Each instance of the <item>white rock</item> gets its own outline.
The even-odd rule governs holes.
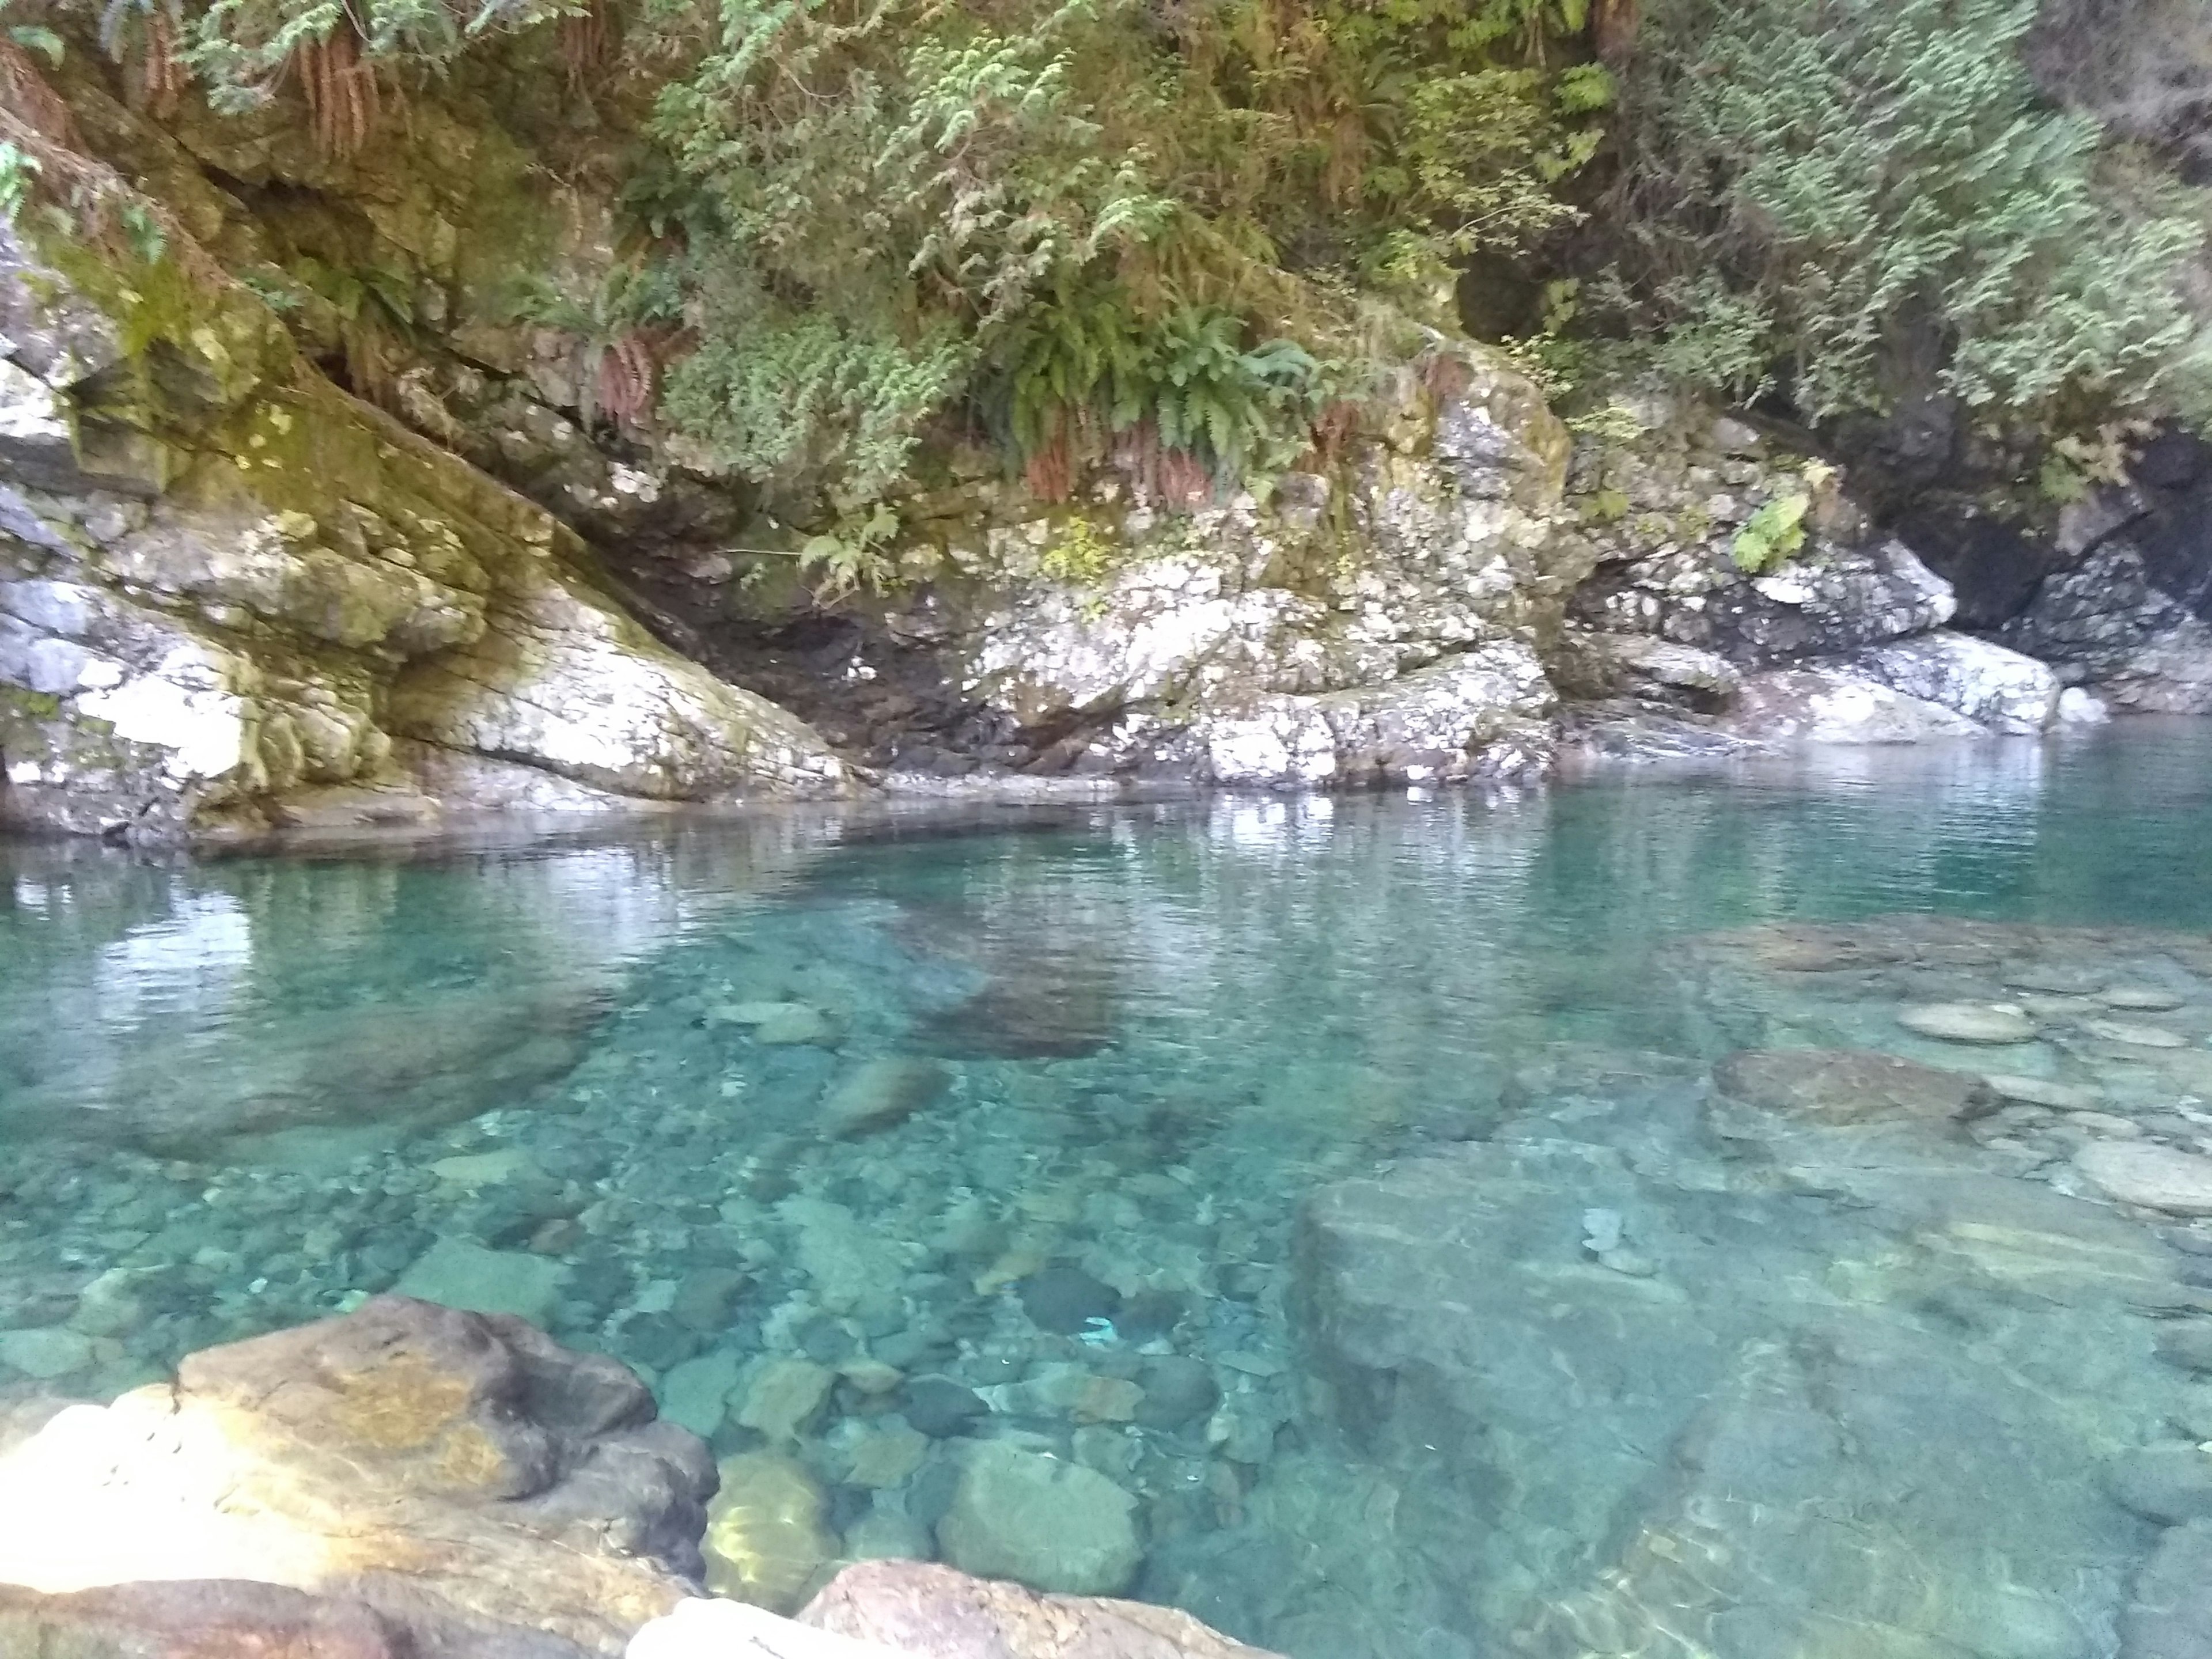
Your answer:
[[[2097,1019],[2084,1022],[2083,1030],[2090,1035],[2107,1042],[2136,1047],[2163,1049],[2180,1048],[2187,1046],[2185,1037],[2166,1029],[2138,1023]]]
[[[2101,1192],[2118,1201],[2179,1215],[2212,1216],[2212,1158],[2142,1141],[2100,1140],[2084,1146],[2075,1154],[2075,1164]]]
[[[2028,735],[2045,730],[2057,719],[2062,689],[2053,670],[2036,659],[1983,640],[1944,629],[1868,649],[1852,659],[1852,665],[1867,677],[1896,690],[1949,709],[1991,731]]]
[[[2059,724],[2091,726],[2108,723],[2112,718],[2107,705],[2100,698],[2079,687],[2067,687],[2061,691],[2057,708],[2057,718]]]
[[[680,1601],[672,1611],[640,1626],[624,1649],[624,1659],[902,1659],[893,1649],[806,1626],[749,1603],[730,1600],[699,1598]]]
[[[2034,1024],[2019,1008],[2002,1004],[1949,1003],[1921,1005],[1899,1010],[1899,1023],[1918,1035],[1948,1042],[1974,1044],[2011,1044],[2031,1041],[2037,1032]]]
[[[1986,729],[1948,708],[1890,689],[1844,666],[1805,666],[1747,676],[1728,728],[1758,741],[1887,744],[1983,734]]]
[[[2160,987],[2137,985],[2114,985],[2100,993],[2099,999],[2109,1008],[2123,1011],[2147,1012],[2169,1012],[2184,1006],[2185,998]]]
[[[2096,1091],[2049,1080],[2003,1074],[1984,1074],[1984,1080],[1996,1094],[2008,1101],[2069,1112],[2094,1110],[2103,1104],[2103,1096]]]

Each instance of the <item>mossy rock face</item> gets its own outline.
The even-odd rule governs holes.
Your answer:
[[[11,348],[5,394],[67,434],[46,445],[44,465],[0,564],[0,749],[7,765],[0,814],[16,821],[157,837],[264,823],[295,792],[395,783],[398,738],[566,779],[574,798],[703,799],[754,791],[835,788],[842,769],[804,724],[666,650],[621,611],[575,537],[547,513],[325,379],[259,297],[173,246],[154,260],[106,258],[55,234],[33,248],[0,233],[0,312]],[[380,204],[380,235],[407,234],[434,264],[442,232],[400,198]],[[138,130],[132,142],[188,174],[173,143]],[[467,770],[439,773],[467,801]]]
[[[1259,494],[1182,512],[1095,498],[1078,510],[1042,508],[1006,486],[996,500],[999,522],[964,542],[948,535],[944,556],[953,577],[969,585],[955,608],[954,678],[1023,729],[1075,732],[1084,767],[1110,771],[1166,766],[1218,781],[1340,784],[1534,770],[1547,763],[1553,691],[1540,659],[1593,554],[1561,511],[1569,438],[1530,383],[1498,360],[1471,346],[1452,395],[1439,398],[1407,375],[1404,399],[1324,473],[1291,472]]]

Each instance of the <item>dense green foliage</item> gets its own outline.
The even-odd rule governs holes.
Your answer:
[[[2041,105],[2016,49],[2035,19],[2032,0],[1662,0],[1647,12],[1643,49],[1626,96],[1619,221],[1626,234],[1621,309],[1653,339],[1653,360],[1676,376],[1743,399],[1777,391],[1811,420],[1884,410],[1932,365],[1934,382],[1971,410],[2063,419],[2068,408],[2168,403],[2209,413],[2198,323],[2185,307],[2179,276],[2203,236],[2172,191],[2127,187],[2090,118]]]
[[[64,48],[49,20],[125,64],[157,108],[192,79],[218,112],[296,98],[326,152],[357,152],[401,100],[495,37],[512,36],[505,74],[567,74],[571,95],[622,147],[628,227],[614,266],[591,292],[526,283],[514,312],[573,341],[584,421],[683,435],[691,453],[762,484],[815,562],[866,575],[925,441],[989,441],[1049,500],[1108,467],[1170,505],[1334,451],[1389,370],[1419,358],[1452,324],[1463,271],[1506,272],[1543,302],[1509,347],[1560,389],[1648,373],[1824,423],[1940,394],[1995,426],[2067,433],[2144,411],[2212,418],[2212,362],[2188,294],[2207,210],[2175,181],[2195,151],[2212,40],[2197,1],[2014,0],[110,0],[70,24],[75,0],[7,0],[0,76],[33,120],[0,133],[0,210],[20,205],[65,137],[59,105],[37,103],[38,60]],[[303,265],[270,301],[334,319],[356,382],[390,379],[414,326],[399,283]],[[2160,99],[2123,98],[2148,17],[2185,68]],[[1776,523],[1740,550],[1760,563],[1796,530]]]

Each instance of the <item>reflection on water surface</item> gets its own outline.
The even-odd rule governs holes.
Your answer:
[[[1859,752],[1726,778],[1640,775],[1505,800],[1259,799],[907,817],[793,814],[586,839],[160,866],[78,848],[0,850],[0,1394],[112,1394],[197,1347],[331,1311],[384,1288],[515,1310],[645,1370],[675,1414],[803,1520],[757,1552],[775,1571],[728,1586],[787,1604],[837,1557],[943,1553],[977,1569],[1164,1599],[1299,1659],[1425,1655],[2177,1656],[2202,1650],[2212,1556],[2212,732],[2146,724],[2082,744]]]

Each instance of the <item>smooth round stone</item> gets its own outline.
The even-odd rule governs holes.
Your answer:
[[[2099,1000],[2111,1009],[2131,1012],[2158,1012],[2172,1011],[2184,1006],[2185,998],[2160,988],[2148,986],[2122,985],[2109,988],[2100,994]]]
[[[2089,1035],[2105,1041],[2142,1048],[2172,1049],[2187,1047],[2185,1037],[2163,1028],[2135,1023],[2099,1019],[2086,1022],[2083,1028]]]
[[[2172,1214],[2196,1216],[2212,1215],[2212,1159],[2152,1143],[2100,1140],[2081,1148],[2075,1155],[2075,1165],[2101,1191],[2116,1200]]]
[[[1185,1356],[1164,1356],[1149,1361],[1139,1376],[1145,1393],[1134,1419],[1142,1426],[1170,1431],[1210,1414],[1219,1402],[1220,1392],[1211,1368],[1201,1361]]]
[[[2096,981],[2082,970],[2045,964],[2027,963],[2006,969],[2002,975],[2005,984],[2021,990],[2075,997],[2096,991]]]
[[[933,1438],[948,1438],[963,1434],[970,1424],[988,1414],[988,1406],[976,1393],[954,1380],[939,1375],[908,1379],[902,1395],[902,1409],[910,1425]]]
[[[1121,1311],[1121,1299],[1118,1292],[1076,1267],[1049,1266],[1020,1280],[1018,1289],[1022,1305],[1032,1322],[1043,1330],[1069,1336],[1083,1332],[1094,1319],[1111,1322]]]
[[[2133,1120],[2096,1110],[2081,1110],[2067,1113],[2066,1121],[2088,1133],[2110,1138],[2130,1139],[2139,1138],[2143,1132]]]
[[[50,1381],[89,1369],[94,1360],[92,1341],[78,1332],[58,1328],[40,1328],[0,1332],[0,1363],[39,1381]]]
[[[2116,1459],[2108,1476],[2112,1494],[2124,1506],[2147,1519],[2168,1526],[2212,1516],[2212,1455],[2193,1443],[2175,1441],[2140,1447]]]
[[[1137,1502],[1130,1493],[1094,1470],[1000,1442],[980,1442],[969,1448],[950,1507],[937,1526],[938,1541],[951,1564],[980,1577],[1012,1578],[1038,1589],[1088,1595],[1115,1595],[1127,1588],[1144,1551],[1133,1518]]]
[[[2102,1107],[2105,1099],[2100,1091],[2045,1079],[2002,1074],[1984,1074],[1984,1080],[1992,1091],[2006,1101],[2068,1112],[2096,1110]]]
[[[1900,1024],[1916,1034],[1950,1042],[1993,1045],[2019,1043],[2033,1040],[2036,1034],[2033,1022],[2019,1009],[2002,1004],[1940,1003],[1920,1005],[1902,1009],[1898,1017]]]
[[[2193,1319],[2175,1322],[2162,1330],[2156,1340],[2156,1351],[2162,1360],[2184,1370],[2199,1373],[2212,1373],[2212,1320]]]

